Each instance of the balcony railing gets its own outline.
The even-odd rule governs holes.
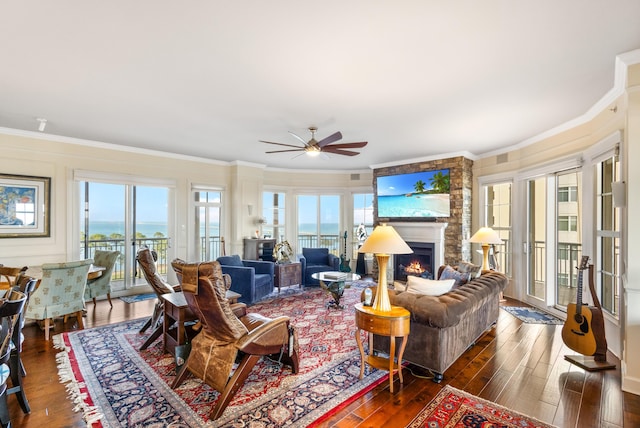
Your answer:
[[[298,235],[298,243],[297,250],[300,254],[303,248],[328,248],[329,252],[337,256],[341,254],[340,239],[341,239],[340,235],[320,235],[319,237],[316,235]]]
[[[95,250],[112,251],[118,251],[122,254],[116,261],[112,275],[112,281],[123,281],[125,277],[125,265],[124,261],[125,247],[128,241],[122,238],[107,238],[109,239],[89,240],[85,252],[85,248],[84,241],[81,242],[80,249],[81,258],[94,258]],[[167,254],[168,242],[168,238],[135,238],[135,249],[147,247],[158,255],[156,263],[158,272],[162,275],[166,276],[168,265]],[[134,274],[135,278],[143,278],[142,274],[138,269],[134,259]]]
[[[582,245],[578,243],[564,243],[562,242],[558,244],[558,251],[556,265],[556,283],[571,288],[577,287],[577,269],[582,249]],[[534,257],[535,265],[533,268],[534,276],[534,281],[542,284],[546,282],[545,274],[546,258],[546,243],[543,241],[535,241],[533,250],[535,258]]]

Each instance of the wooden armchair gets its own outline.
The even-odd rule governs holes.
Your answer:
[[[158,272],[152,252],[149,248],[142,248],[138,250],[136,259],[148,284],[152,287],[157,297],[153,313],[143,326],[139,332],[141,334],[145,332],[149,327],[154,327],[151,336],[144,342],[140,349],[141,350],[147,349],[163,332],[164,306],[164,300],[160,297],[164,294],[177,292],[181,290],[179,285],[171,285],[166,282]]]
[[[21,278],[25,273],[27,269],[27,266],[21,267],[12,267],[0,265],[0,289],[8,289],[18,284]]]
[[[44,328],[45,340],[49,340],[49,328],[51,319],[71,314],[75,315],[79,329],[84,328],[83,323],[84,296],[88,272],[94,259],[58,263],[42,264],[42,279],[39,286],[31,295],[29,305],[25,313],[26,318],[38,320],[44,320]]]
[[[192,263],[188,264],[176,259],[171,264],[181,280],[182,289],[189,306],[201,321],[201,331],[191,342],[191,353],[174,380],[172,388],[178,387],[185,379],[190,372],[221,393],[210,415],[211,420],[219,418],[247,378],[253,367],[262,356],[273,355],[282,356],[282,361],[292,367],[293,373],[297,373],[299,369],[296,336],[287,316],[272,319],[256,314],[250,313],[239,318],[233,312],[225,296],[226,288],[219,262]],[[238,353],[242,354],[242,359],[236,370],[232,372],[232,367]]]

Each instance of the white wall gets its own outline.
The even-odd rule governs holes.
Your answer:
[[[176,233],[174,242],[175,256],[189,260],[195,258],[195,245],[190,238],[193,234],[194,214],[191,208],[191,186],[209,186],[223,189],[225,196],[223,214],[227,220],[223,233],[228,243],[227,252],[242,253],[242,237],[252,235],[255,229],[254,219],[261,211],[261,195],[265,186],[281,186],[286,189],[292,202],[296,192],[309,192],[323,190],[343,195],[346,207],[351,207],[350,192],[372,191],[372,171],[359,171],[359,179],[353,179],[352,173],[269,170],[262,166],[238,162],[230,163],[145,150],[136,150],[121,146],[68,139],[42,134],[0,129],[0,152],[2,156],[2,173],[51,177],[51,238],[22,238],[0,239],[0,263],[7,265],[37,265],[48,262],[59,262],[73,259],[73,232],[74,216],[79,216],[73,182],[74,171],[81,170],[98,174],[102,173],[134,176],[174,182]],[[289,222],[292,234],[295,230],[295,222]],[[253,205],[253,215],[249,215],[247,207]]]

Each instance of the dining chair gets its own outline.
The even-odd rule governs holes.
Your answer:
[[[21,267],[12,267],[0,265],[0,289],[8,289],[16,285],[20,279],[24,274],[28,268],[27,266]]]
[[[44,330],[45,340],[49,340],[49,331],[52,319],[70,314],[75,315],[79,329],[84,329],[83,322],[84,296],[88,271],[94,259],[85,259],[85,260],[57,263],[42,264],[42,278],[38,287],[31,295],[29,305],[25,313],[26,318],[44,321]]]
[[[30,407],[28,402],[23,384],[23,377],[27,375],[21,358],[22,346],[24,341],[24,337],[22,330],[24,326],[26,309],[29,303],[30,297],[37,285],[37,279],[28,277],[23,277],[13,290],[22,292],[26,298],[22,311],[15,327],[13,331],[12,340],[13,345],[11,349],[9,364],[12,387],[7,389],[7,395],[15,394],[19,404],[25,414],[30,414]]]
[[[87,280],[87,285],[85,291],[85,300],[93,299],[94,307],[96,304],[96,297],[106,295],[110,306],[113,307],[111,299],[111,278],[117,260],[121,253],[118,251],[113,251],[95,250],[93,260],[94,260],[93,265],[106,268],[101,275],[94,279]]]
[[[19,291],[11,289],[6,294],[0,304],[0,424],[3,428],[11,426],[10,418],[7,401],[7,382],[10,376],[9,364],[13,334],[15,327],[19,321],[26,299],[26,295]]]

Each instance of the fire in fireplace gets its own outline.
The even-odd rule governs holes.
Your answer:
[[[395,255],[394,279],[400,281],[406,281],[409,275],[432,279],[434,270],[433,261],[434,243],[412,242],[406,242],[414,252],[411,254],[401,254]]]

